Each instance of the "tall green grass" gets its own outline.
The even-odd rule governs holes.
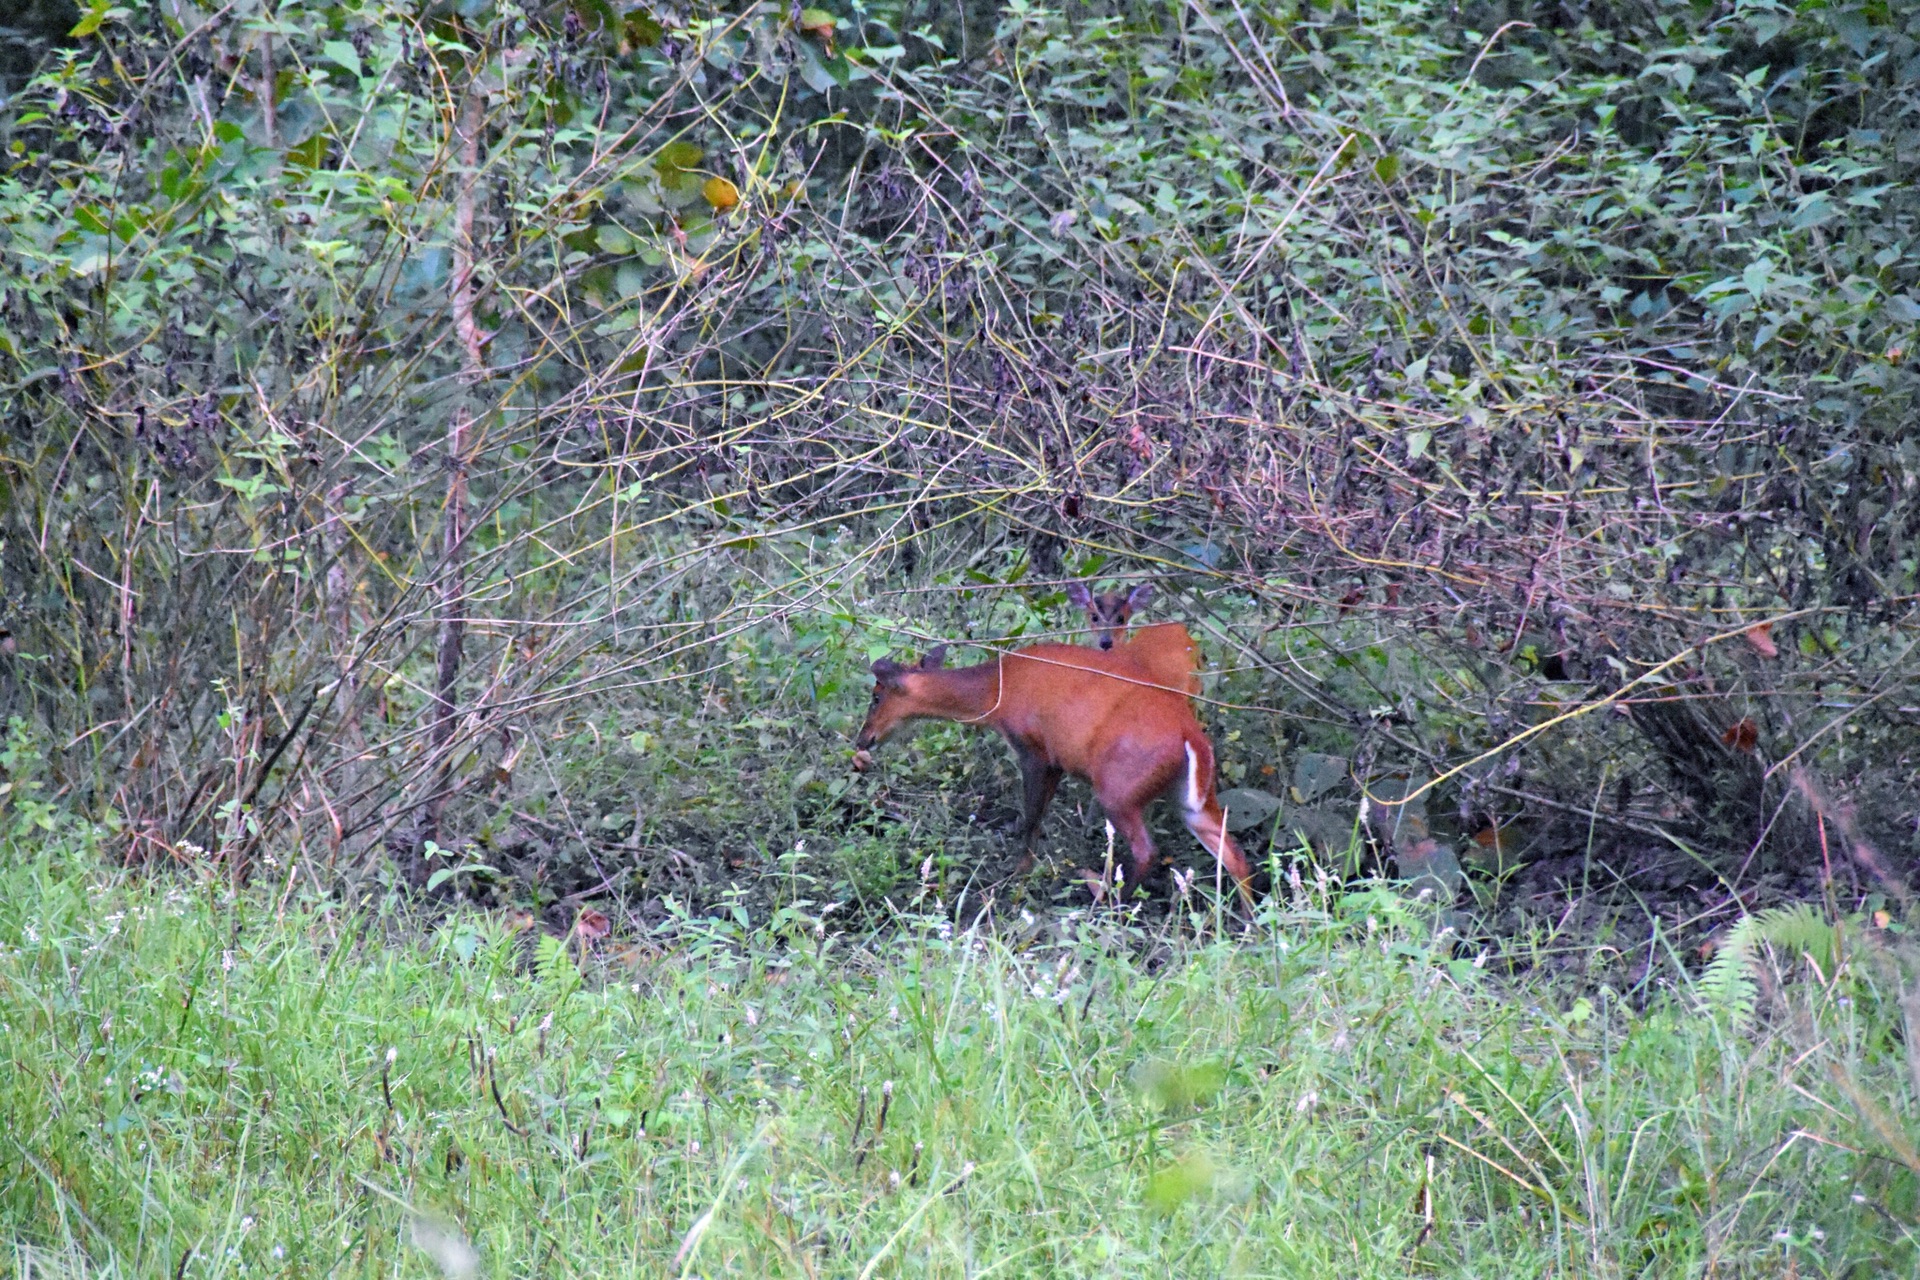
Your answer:
[[[1391,891],[1297,893],[1242,929],[1200,910],[1151,931],[1106,912],[977,921],[972,903],[901,919],[885,936],[836,936],[798,899],[769,919],[691,920],[595,953],[473,914],[421,924],[378,902],[290,904],[183,878],[107,872],[85,854],[0,854],[0,1234],[13,1275],[1312,1276],[1912,1275],[1916,1177],[1898,1150],[1913,1111],[1897,1001],[1868,964],[1823,979],[1760,974],[1766,994],[1751,1024],[1700,1011],[1682,982],[1638,1013],[1600,986],[1577,993],[1494,973],[1426,928]]]

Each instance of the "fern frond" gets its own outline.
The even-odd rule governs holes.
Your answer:
[[[1758,940],[1779,950],[1813,958],[1825,974],[1832,975],[1838,962],[1840,933],[1837,925],[1823,917],[1812,903],[1801,902],[1767,909],[1756,916]]]
[[[1697,985],[1698,994],[1709,1011],[1725,1014],[1736,1028],[1751,1020],[1757,1002],[1758,986],[1755,974],[1763,946],[1798,957],[1809,956],[1830,977],[1836,970],[1841,949],[1841,928],[1823,916],[1812,903],[1801,902],[1768,908],[1755,915],[1744,915],[1730,928]]]
[[[1709,1012],[1725,1015],[1735,1028],[1742,1027],[1750,1020],[1757,1002],[1758,987],[1751,968],[1756,948],[1757,920],[1751,916],[1743,916],[1729,930],[1695,988]]]
[[[535,970],[542,983],[570,987],[579,981],[579,974],[566,942],[552,935],[541,934],[536,947]]]

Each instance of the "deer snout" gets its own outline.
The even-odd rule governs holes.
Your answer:
[[[1103,635],[1099,641],[1099,647],[1104,650],[1109,650],[1113,648],[1114,640],[1111,635]]]

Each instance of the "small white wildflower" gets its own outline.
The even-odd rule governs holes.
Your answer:
[[[231,950],[222,950],[221,967],[223,972],[231,972],[235,966],[235,953]]]

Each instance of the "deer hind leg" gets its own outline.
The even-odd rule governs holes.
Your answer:
[[[1143,885],[1151,874],[1156,858],[1156,849],[1145,818],[1145,810],[1152,801],[1168,790],[1177,777],[1178,757],[1166,757],[1109,762],[1095,785],[1096,797],[1116,831],[1126,838],[1131,854],[1127,883],[1130,889]]]
[[[1215,801],[1197,812],[1182,812],[1185,825],[1205,849],[1216,858],[1234,881],[1241,896],[1251,904],[1250,868],[1244,855],[1225,827],[1225,814]]]
[[[1203,754],[1189,742],[1186,746],[1186,774],[1177,789],[1183,820],[1188,829],[1234,880],[1241,897],[1251,905],[1250,868],[1243,853],[1227,831],[1224,813],[1215,794],[1211,773],[1212,762],[1210,752]]]
[[[1144,804],[1107,806],[1103,803],[1108,819],[1116,831],[1126,839],[1131,856],[1125,886],[1128,892],[1137,891],[1145,882],[1152,869],[1156,855],[1156,849],[1144,815]]]

